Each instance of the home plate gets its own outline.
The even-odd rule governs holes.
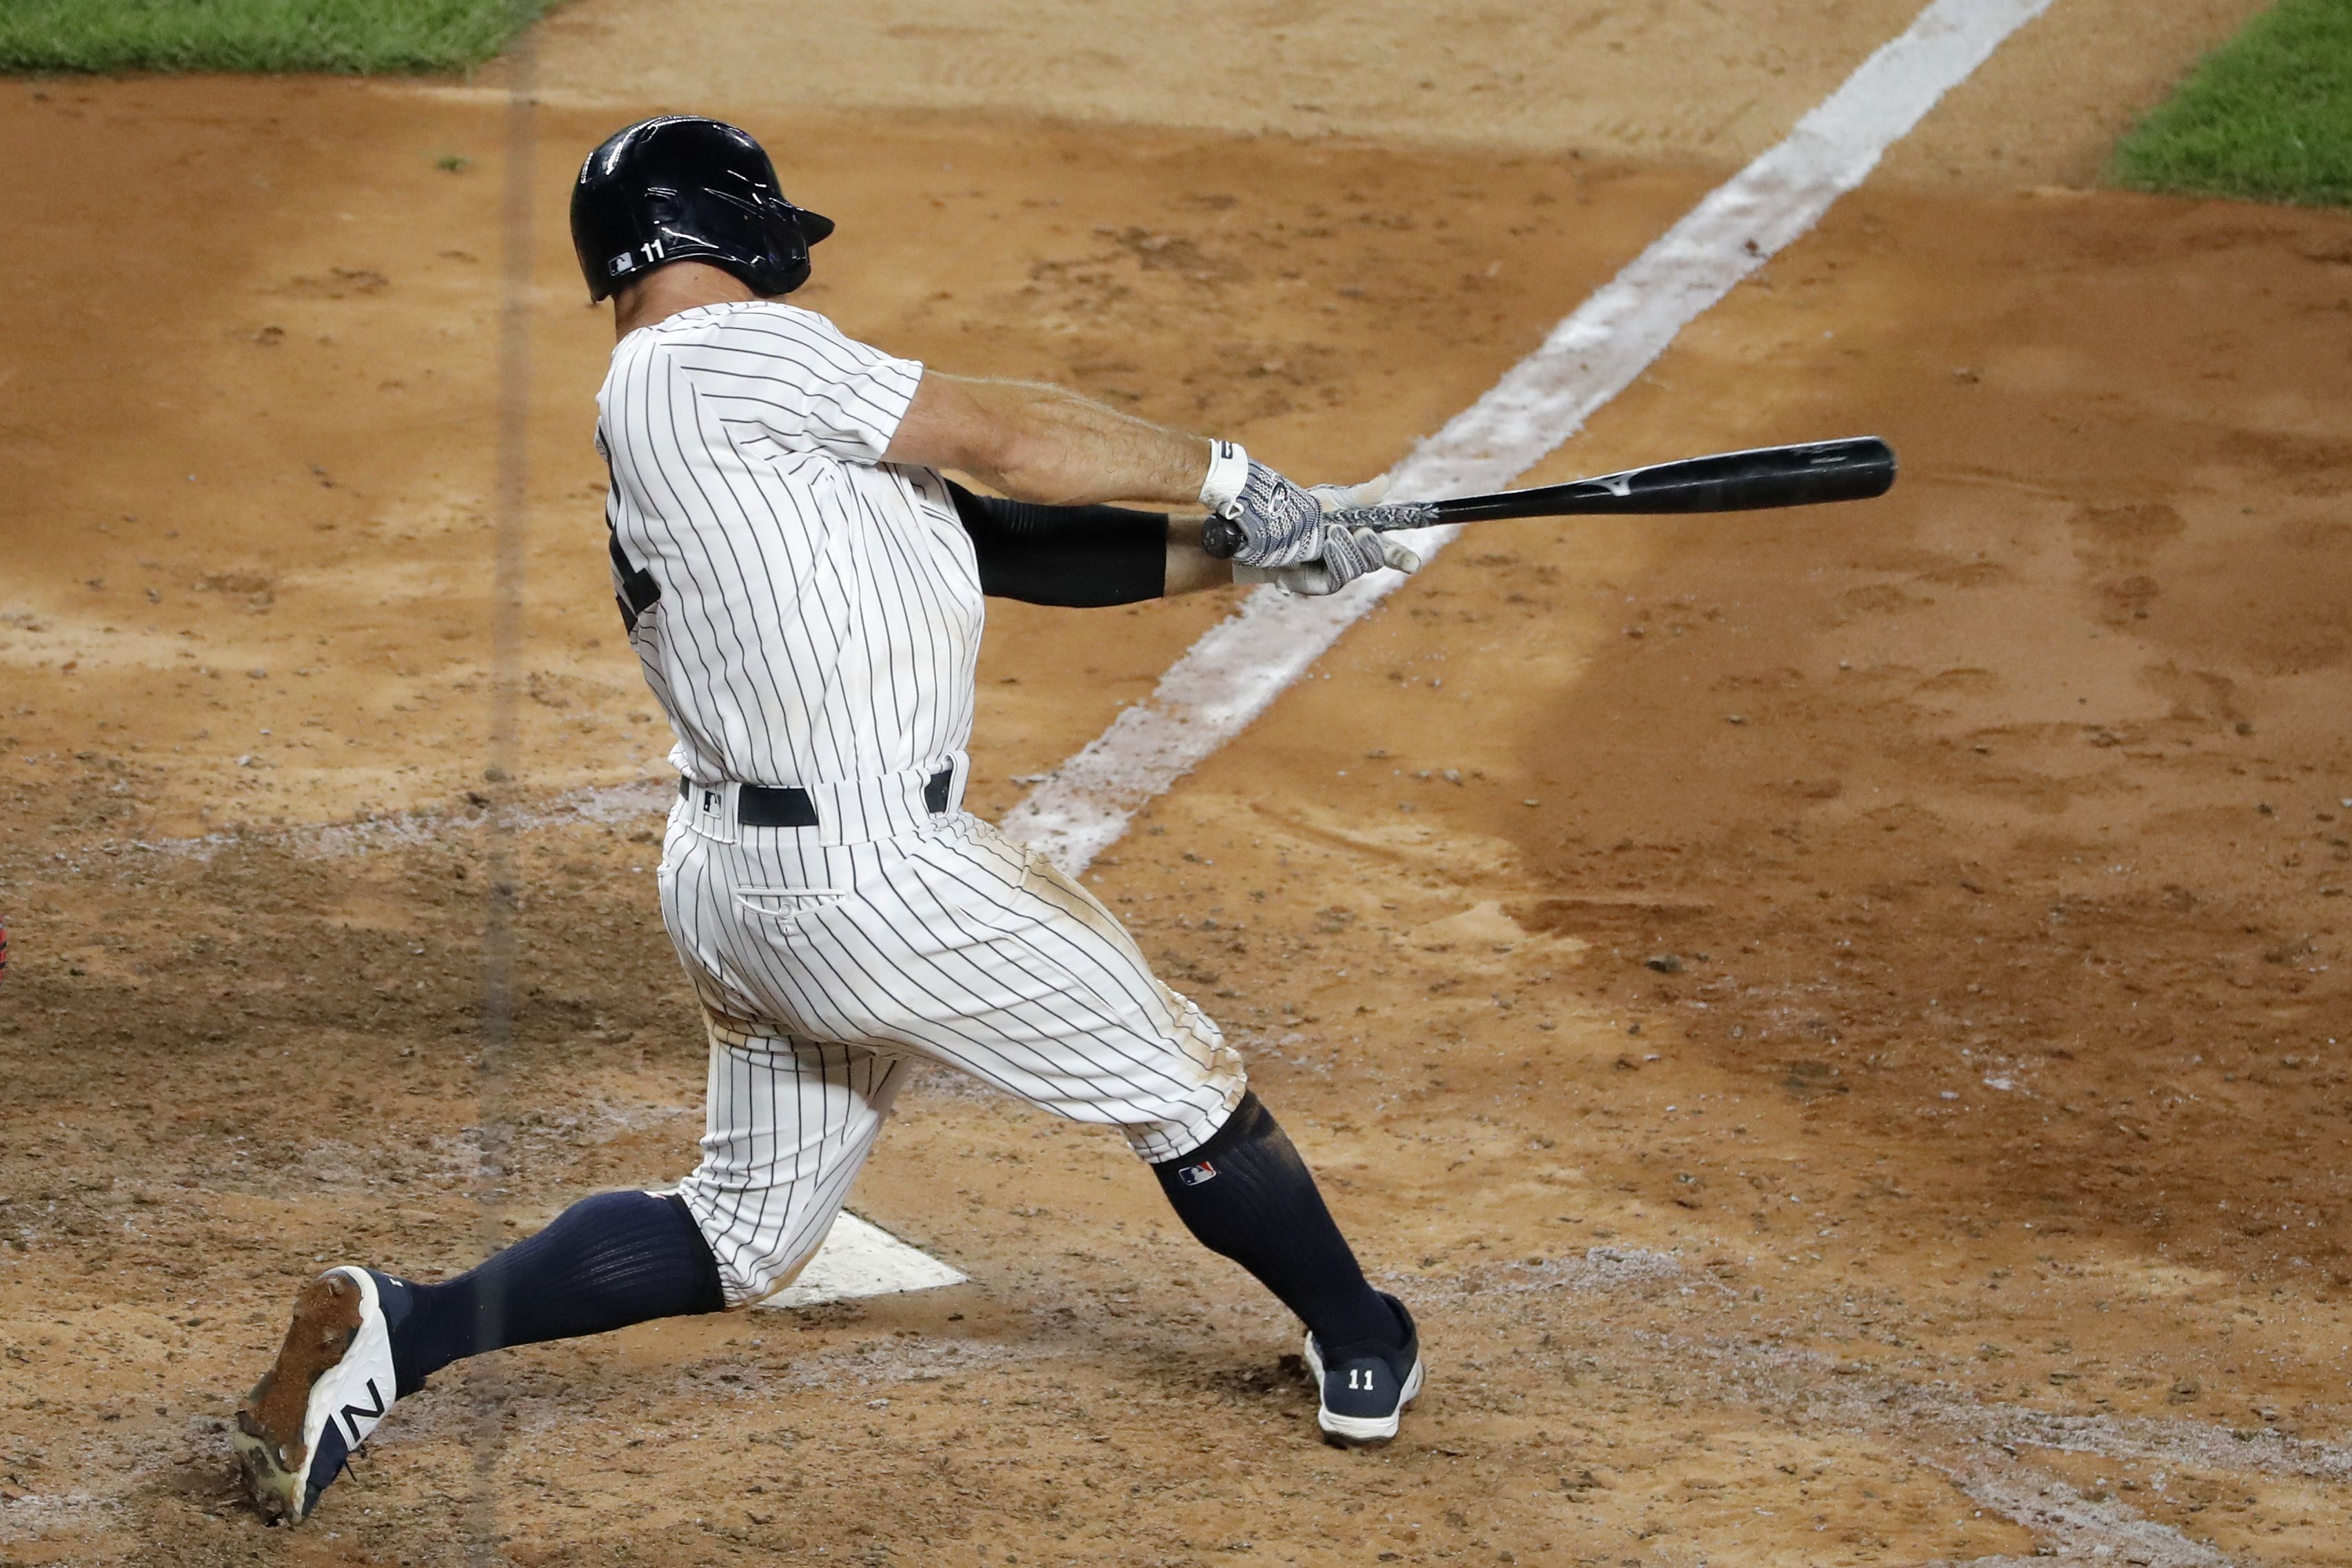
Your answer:
[[[796,1308],[839,1301],[933,1289],[965,1282],[967,1276],[845,1210],[839,1215],[819,1249],[792,1285],[756,1304],[765,1308]]]

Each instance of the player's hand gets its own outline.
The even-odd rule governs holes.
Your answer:
[[[1319,553],[1315,559],[1297,565],[1268,569],[1236,566],[1234,570],[1234,582],[1244,584],[1272,582],[1294,596],[1318,597],[1335,593],[1356,579],[1384,568],[1410,574],[1423,564],[1415,552],[1400,543],[1367,527],[1350,530],[1338,524],[1326,524],[1319,527]]]
[[[1343,510],[1378,506],[1385,499],[1391,484],[1388,476],[1381,475],[1363,483],[1352,486],[1331,484],[1317,485],[1308,490],[1326,516]]]
[[[1297,566],[1317,558],[1323,543],[1320,520],[1325,510],[1318,498],[1282,475],[1252,459],[1248,462],[1247,476],[1239,492],[1218,511],[1220,515],[1240,526],[1244,540],[1233,558],[1238,567],[1283,568]]]
[[[1369,528],[1350,528],[1326,522],[1316,529],[1317,550],[1313,559],[1300,564],[1267,569],[1235,564],[1234,580],[1238,583],[1273,582],[1292,595],[1309,597],[1330,595],[1361,576],[1384,568],[1410,575],[1423,564],[1417,554],[1402,544]],[[1378,505],[1389,487],[1384,476],[1359,486],[1319,485],[1309,491],[1324,513]]]

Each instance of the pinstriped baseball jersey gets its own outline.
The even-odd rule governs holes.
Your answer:
[[[598,446],[612,470],[607,506],[617,595],[645,672],[677,737],[671,761],[688,779],[804,786],[913,771],[923,775],[957,761],[969,738],[983,604],[970,539],[937,473],[880,461],[915,392],[922,368],[848,339],[822,316],[773,299],[701,306],[631,333],[617,345],[599,400]]]
[[[673,806],[659,877],[665,922],[709,1021],[712,1048],[702,1160],[677,1189],[711,1247],[730,1301],[753,1301],[785,1283],[822,1240],[890,1111],[910,1057],[950,1064],[1058,1114],[1118,1128],[1145,1159],[1171,1159],[1208,1140],[1244,1093],[1245,1071],[1212,1020],[1154,977],[1131,936],[1093,895],[961,809],[983,605],[971,540],[938,474],[880,461],[919,384],[921,368],[848,340],[818,315],[771,300],[692,308],[623,339],[600,396],[599,444],[613,470],[608,508],[615,590],[644,670],[678,736],[672,759],[697,784]],[[798,786],[814,817],[792,827],[743,821],[742,785]]]

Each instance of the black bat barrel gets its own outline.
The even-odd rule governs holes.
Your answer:
[[[1441,522],[1454,523],[1557,515],[1663,515],[1761,509],[1874,498],[1889,490],[1897,472],[1894,452],[1885,441],[1871,436],[1702,456],[1561,485],[1439,502],[1435,508]]]

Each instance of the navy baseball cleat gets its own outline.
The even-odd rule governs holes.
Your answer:
[[[1381,1296],[1393,1309],[1405,1332],[1402,1345],[1393,1350],[1372,1344],[1340,1345],[1328,1365],[1314,1334],[1307,1335],[1304,1352],[1306,1366],[1320,1390],[1318,1425],[1327,1441],[1337,1446],[1377,1446],[1391,1440],[1399,1431],[1402,1408],[1418,1396],[1423,1385],[1423,1371],[1413,1319],[1401,1301],[1384,1292]]]
[[[391,1332],[376,1280],[364,1269],[339,1266],[311,1281],[297,1299],[289,1329],[275,1364],[241,1403],[231,1433],[246,1488],[257,1511],[269,1521],[293,1523],[308,1518],[349,1457],[371,1434],[396,1396]]]

